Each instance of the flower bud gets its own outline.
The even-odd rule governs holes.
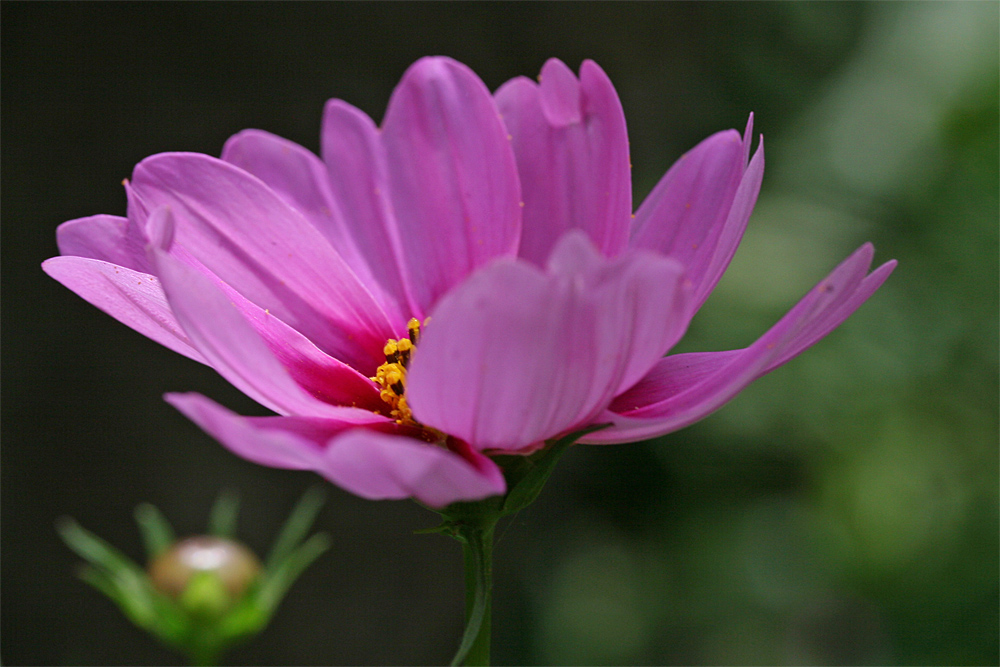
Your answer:
[[[255,555],[241,544],[227,539],[208,536],[196,536],[179,541],[149,564],[148,571],[152,583],[158,590],[175,599],[191,611],[200,611],[214,615],[223,612],[242,596],[261,571],[261,564]]]

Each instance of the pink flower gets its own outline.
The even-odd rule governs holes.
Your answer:
[[[633,217],[626,124],[618,97],[603,70],[585,61],[578,77],[558,59],[546,62],[539,81],[515,78],[492,95],[470,69],[448,58],[422,58],[407,71],[393,95],[380,129],[361,111],[337,99],[327,103],[322,130],[322,160],[294,143],[255,129],[230,138],[220,159],[185,152],[154,155],[137,165],[127,188],[128,217],[101,215],[66,222],[57,230],[61,256],[45,261],[44,271],[90,302],[151,339],[214,369],[278,417],[241,417],[198,394],[168,394],[166,399],[238,455],[267,466],[310,469],[363,498],[416,498],[434,507],[504,493],[505,479],[489,454],[534,451],[548,439],[596,424],[611,424],[581,440],[590,443],[628,442],[666,434],[706,417],[754,380],[809,348],[854,312],[887,279],[894,261],[868,273],[874,250],[867,243],[842,263],[757,342],[742,350],[667,356],[733,257],[758,194],[763,170],[763,147],[750,156],[752,118],[742,136],[733,129],[710,136],[670,169]]]

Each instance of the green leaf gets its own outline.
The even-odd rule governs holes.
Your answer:
[[[232,539],[235,535],[237,526],[240,501],[238,493],[231,490],[225,490],[220,493],[211,510],[209,520],[209,533],[217,537]]]
[[[312,487],[304,493],[284,525],[266,560],[266,570],[270,571],[280,565],[283,560],[287,557],[306,536],[325,500],[325,495],[320,487]]]
[[[171,547],[176,539],[172,526],[160,511],[150,503],[142,503],[135,508],[134,516],[141,533],[147,554],[148,560],[152,561]]]

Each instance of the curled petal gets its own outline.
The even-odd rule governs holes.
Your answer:
[[[463,439],[480,449],[517,449],[553,434],[571,425],[591,386],[592,364],[570,362],[584,360],[593,354],[592,316],[573,296],[572,289],[549,280],[540,270],[514,261],[501,261],[479,272],[443,298],[422,334],[420,345],[411,362],[406,394],[417,420]]]
[[[750,151],[752,146],[754,114],[752,111],[748,116],[748,121],[745,127],[742,140],[743,146],[743,160],[744,164],[748,163],[750,156]]]
[[[703,242],[704,252],[695,256],[687,267],[691,279],[695,287],[695,293],[692,305],[694,312],[698,310],[718,283],[733,257],[741,240],[754,207],[762,184],[764,165],[764,155],[763,136],[759,146],[742,177],[727,217],[722,225],[712,229]]]
[[[381,135],[386,150],[392,202],[402,242],[411,293],[420,312],[427,313],[438,298],[473,271],[496,257],[515,254],[521,230],[520,188],[513,153],[492,97],[486,87],[469,68],[446,57],[422,58],[407,70],[389,102]]]
[[[681,317],[670,319],[684,308],[678,292],[680,268],[671,260],[649,254],[627,255],[609,263],[580,233],[568,235],[553,255],[551,275],[521,261],[502,261],[484,269],[447,295],[432,315],[413,358],[407,386],[407,397],[417,420],[463,439],[481,450],[519,450],[569,429],[601,411],[630,377],[640,378],[681,332],[686,321]]]
[[[145,238],[137,226],[126,218],[110,215],[97,215],[89,217],[71,220],[61,224],[57,230],[57,244],[62,255],[82,257],[100,260],[140,272],[149,273],[150,269],[144,250]]]
[[[297,383],[314,397],[326,403],[363,408],[380,412],[385,407],[373,382],[348,365],[326,354],[304,336],[271,313],[248,300],[202,265],[182,247],[175,252],[183,264],[181,271],[197,270],[228,299],[242,317],[243,321],[254,329],[275,357]],[[165,207],[159,207],[148,218],[147,229],[152,247],[150,251],[155,263],[156,249],[164,255],[171,249],[174,225],[173,217]],[[162,261],[171,262],[169,257]]]
[[[512,80],[496,91],[496,100],[511,137],[519,174],[524,205],[520,256],[542,266],[559,239],[569,229],[582,229],[605,255],[614,256],[626,248],[631,211],[631,185],[626,124],[620,101],[607,75],[592,61],[584,61],[578,79],[566,65],[557,59],[551,59],[543,67],[538,85],[523,76]]]
[[[571,69],[558,59],[553,58],[546,62],[539,76],[540,106],[545,118],[549,124],[555,127],[562,127],[582,121],[581,100],[581,86]]]
[[[662,359],[646,377],[629,390],[616,398],[609,409],[597,421],[606,419],[614,425],[585,437],[580,441],[595,444],[628,442],[651,438],[677,430],[700,420],[726,403],[751,382],[791,359],[841,323],[874,293],[896,266],[892,260],[866,276],[873,254],[872,245],[865,244],[808,293],[793,309],[753,345],[742,350],[674,355]]]
[[[794,337],[784,345],[781,353],[774,357],[767,366],[765,372],[769,372],[789,361],[816,343],[836,328],[872,296],[891,274],[897,264],[896,260],[892,260],[880,266],[862,280],[860,284],[852,289],[842,288],[847,293],[827,307],[821,316],[814,317],[796,333]],[[831,275],[827,282],[821,283],[819,289],[830,291],[837,290],[838,286]],[[866,244],[854,254],[865,253],[870,257],[873,250],[871,244]]]
[[[174,351],[201,363],[207,363],[202,354],[197,351],[172,312],[158,278],[153,275],[96,259],[74,256],[61,256],[46,260],[42,265],[43,271],[93,305],[140,333]]]
[[[753,169],[744,174],[746,168],[745,155],[746,145],[736,130],[728,130],[711,136],[680,158],[667,172],[639,208],[633,221],[630,246],[653,250],[675,258],[685,266],[688,279],[692,281],[696,296],[694,305],[700,305],[714,286],[735,250],[759,190],[763,166],[763,152],[759,148]]]

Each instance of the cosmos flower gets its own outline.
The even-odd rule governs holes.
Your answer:
[[[726,130],[703,141],[674,164],[633,216],[627,134],[621,104],[606,74],[590,60],[575,74],[558,59],[545,63],[539,82],[516,78],[492,94],[470,69],[452,60],[435,56],[413,64],[394,92],[380,128],[359,109],[334,99],[324,109],[320,158],[298,145],[258,129],[241,132],[227,141],[220,159],[192,153],[160,153],[140,162],[127,184],[127,217],[101,215],[65,222],[57,232],[61,255],[42,264],[47,273],[94,305],[168,348],[209,366],[278,416],[240,417],[200,394],[167,394],[167,400],[239,456],[270,466],[313,470],[363,498],[415,498],[433,507],[504,493],[504,477],[491,455],[533,452],[553,438],[603,423],[580,442],[615,443],[646,439],[680,429],[715,411],[755,379],[788,361],[834,329],[871,296],[895,267],[892,261],[868,274],[874,250],[866,243],[809,292],[765,335],[746,349],[666,356],[717,282],[736,250],[759,192],[764,162],[762,145],[750,158],[753,116],[744,133]]]

